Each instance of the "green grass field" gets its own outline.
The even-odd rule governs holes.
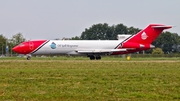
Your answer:
[[[57,101],[71,100],[76,101],[82,101],[86,100],[93,101],[128,101],[135,100],[133,101],[148,100],[167,100],[165,101],[174,100],[180,100],[180,61],[178,58],[162,59],[142,59],[144,58],[136,59],[132,59],[131,61],[127,61],[122,59],[111,59],[105,58],[99,61],[91,61],[85,58],[84,60],[80,58],[64,58],[59,60],[56,58],[47,58],[43,59],[39,58],[34,58],[30,61],[24,60],[20,58],[6,58],[4,59],[0,59],[0,100],[5,101]]]

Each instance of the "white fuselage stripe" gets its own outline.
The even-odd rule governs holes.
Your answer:
[[[34,51],[33,55],[34,54],[79,54],[74,50],[81,49],[113,49],[123,41],[124,40],[74,40],[76,41],[72,40],[49,40],[49,42],[48,42],[38,49],[39,50]]]

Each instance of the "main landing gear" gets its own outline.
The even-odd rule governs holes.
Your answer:
[[[95,60],[96,59],[97,60],[101,60],[101,56],[99,55],[89,55],[87,56],[91,59],[89,60]]]

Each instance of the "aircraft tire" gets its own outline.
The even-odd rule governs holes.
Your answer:
[[[31,56],[27,56],[27,60],[30,60],[31,58]]]
[[[101,60],[101,56],[99,56],[99,60]]]
[[[95,57],[93,55],[88,57],[90,57],[90,60],[95,60]]]
[[[97,57],[96,55],[96,60],[101,60],[101,56],[99,54]]]

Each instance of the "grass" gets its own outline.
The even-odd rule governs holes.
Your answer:
[[[53,56],[39,57],[41,56],[37,57],[34,56],[30,59],[35,60],[89,60],[89,57],[83,56],[62,56],[54,57]],[[173,60],[180,61],[180,58],[178,57],[136,57],[132,56],[131,59],[131,60],[136,61],[152,60]],[[114,60],[119,61],[126,61],[126,57],[118,56],[102,56],[102,60],[107,61],[105,60],[109,61],[113,60],[114,62]],[[26,57],[2,57],[4,58],[0,58],[0,60],[26,60]]]
[[[82,101],[87,100],[94,101],[112,101],[125,100],[129,101],[132,100],[136,101],[143,100],[180,100],[180,60],[170,61],[164,60],[157,62],[155,60],[151,61],[147,60],[130,61],[128,62],[124,60],[123,61],[113,60],[109,60],[105,59],[100,61],[94,61],[77,59],[57,60],[53,60],[45,59],[39,60],[35,58],[29,61],[16,59],[9,59],[5,60],[5,59],[0,60],[0,100],[11,101],[33,101],[37,101],[41,100],[46,101],[60,101],[65,100]]]

